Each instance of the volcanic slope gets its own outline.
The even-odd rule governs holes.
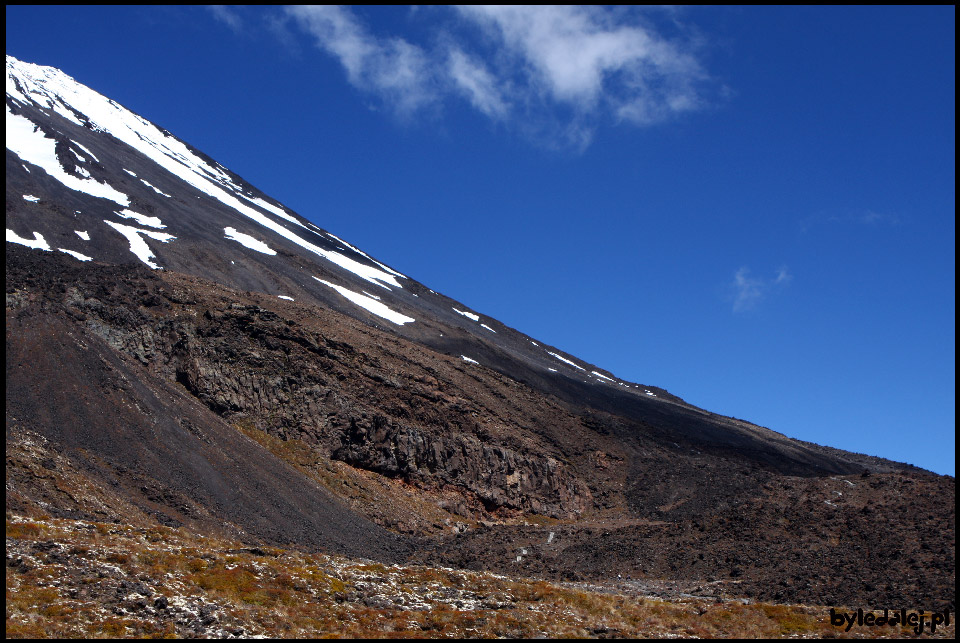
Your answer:
[[[689,440],[718,448],[728,448],[784,472],[801,474],[813,471],[849,472],[861,469],[840,454],[829,454],[761,428],[708,413],[659,388],[621,381],[610,373],[509,328],[427,288],[307,221],[167,132],[53,68],[23,63],[7,56],[7,241],[119,265],[135,263],[190,274],[243,291],[254,291],[335,310],[445,354],[460,356],[465,363],[490,367],[512,379],[581,405],[647,422],[666,440]]]
[[[394,560],[407,558],[570,578],[674,578],[727,585],[764,598],[812,600],[828,591],[837,601],[882,600],[953,601],[953,480],[876,458],[791,440],[774,431],[704,411],[659,388],[631,383],[515,331],[425,287],[300,217],[167,132],[53,69],[7,59],[7,511],[37,511],[83,519],[159,522],[267,542]],[[879,508],[903,518],[879,528],[870,517]]]

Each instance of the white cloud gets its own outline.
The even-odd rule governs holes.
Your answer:
[[[466,96],[474,107],[486,115],[493,118],[503,118],[509,109],[497,87],[497,81],[481,63],[472,59],[460,49],[455,48],[450,51],[448,71],[455,84]]]
[[[745,267],[741,267],[736,273],[734,277],[735,297],[733,308],[734,312],[740,312],[751,308],[759,301],[763,294],[763,281],[749,276],[749,269]]]
[[[331,6],[286,7],[285,14],[314,38],[317,46],[340,61],[352,86],[377,96],[404,117],[449,98],[461,99],[485,116],[553,146],[585,148],[601,123],[649,125],[701,107],[705,102],[700,90],[708,79],[686,42],[664,38],[635,11],[576,6],[544,6],[459,7],[453,14],[444,10],[414,11],[408,17],[430,27],[429,45],[416,44],[400,37],[374,35],[350,9]]]
[[[573,6],[513,6],[485,7],[471,6],[460,8],[461,13],[501,40],[506,49],[512,52],[528,77],[527,88],[586,113],[607,107],[620,117],[642,124],[650,123],[676,112],[692,109],[700,103],[692,84],[703,76],[699,65],[693,57],[644,26],[615,24],[612,13],[595,7]]]
[[[375,93],[391,103],[402,115],[410,115],[419,108],[432,102],[437,98],[430,82],[434,71],[424,50],[399,38],[381,39],[370,34],[351,12],[339,6],[310,6],[286,7],[287,12],[303,28],[313,35],[319,47],[339,59],[347,73],[349,82],[359,89]]]
[[[764,297],[774,289],[786,286],[793,279],[791,274],[786,266],[781,266],[772,279],[767,279],[751,276],[748,267],[742,267],[735,273],[732,285],[734,294],[733,300],[733,312],[738,313],[754,309]]]
[[[881,224],[894,226],[899,224],[900,220],[897,215],[889,213],[880,213],[870,210],[869,210],[859,215],[859,222],[868,225],[876,225]]]
[[[239,33],[242,29],[242,21],[239,15],[232,10],[228,5],[208,5],[207,8],[217,20],[228,26],[234,33]]]
[[[792,276],[786,266],[784,266],[778,269],[777,275],[774,281],[775,284],[788,283],[792,280]]]

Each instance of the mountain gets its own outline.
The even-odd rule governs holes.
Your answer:
[[[6,249],[7,327],[7,511],[146,526],[158,524],[243,540],[396,562],[410,561],[571,580],[672,579],[697,590],[786,602],[937,607],[954,604],[954,479],[895,462],[794,440],[769,429],[702,409],[657,386],[628,382],[436,292],[303,218],[185,142],[55,69],[7,57]]]

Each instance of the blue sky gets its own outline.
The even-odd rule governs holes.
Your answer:
[[[628,380],[661,386],[701,407],[754,422],[802,439],[955,474],[955,8],[511,8],[493,11],[448,8],[114,7],[7,7],[7,53],[29,62],[54,66],[173,132],[309,219],[429,287]]]

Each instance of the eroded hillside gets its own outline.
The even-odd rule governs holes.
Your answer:
[[[818,449],[745,424],[733,438],[716,438],[736,421],[700,413],[685,436],[678,428],[696,412],[687,407],[664,419],[573,402],[568,390],[555,395],[478,364],[431,350],[336,313],[165,271],[87,264],[19,248],[7,248],[7,508],[14,511],[142,526],[164,525],[271,546],[291,546],[397,562],[405,560],[558,579],[590,581],[672,579],[760,600],[826,603],[952,605],[954,600],[954,480],[873,458]]]

